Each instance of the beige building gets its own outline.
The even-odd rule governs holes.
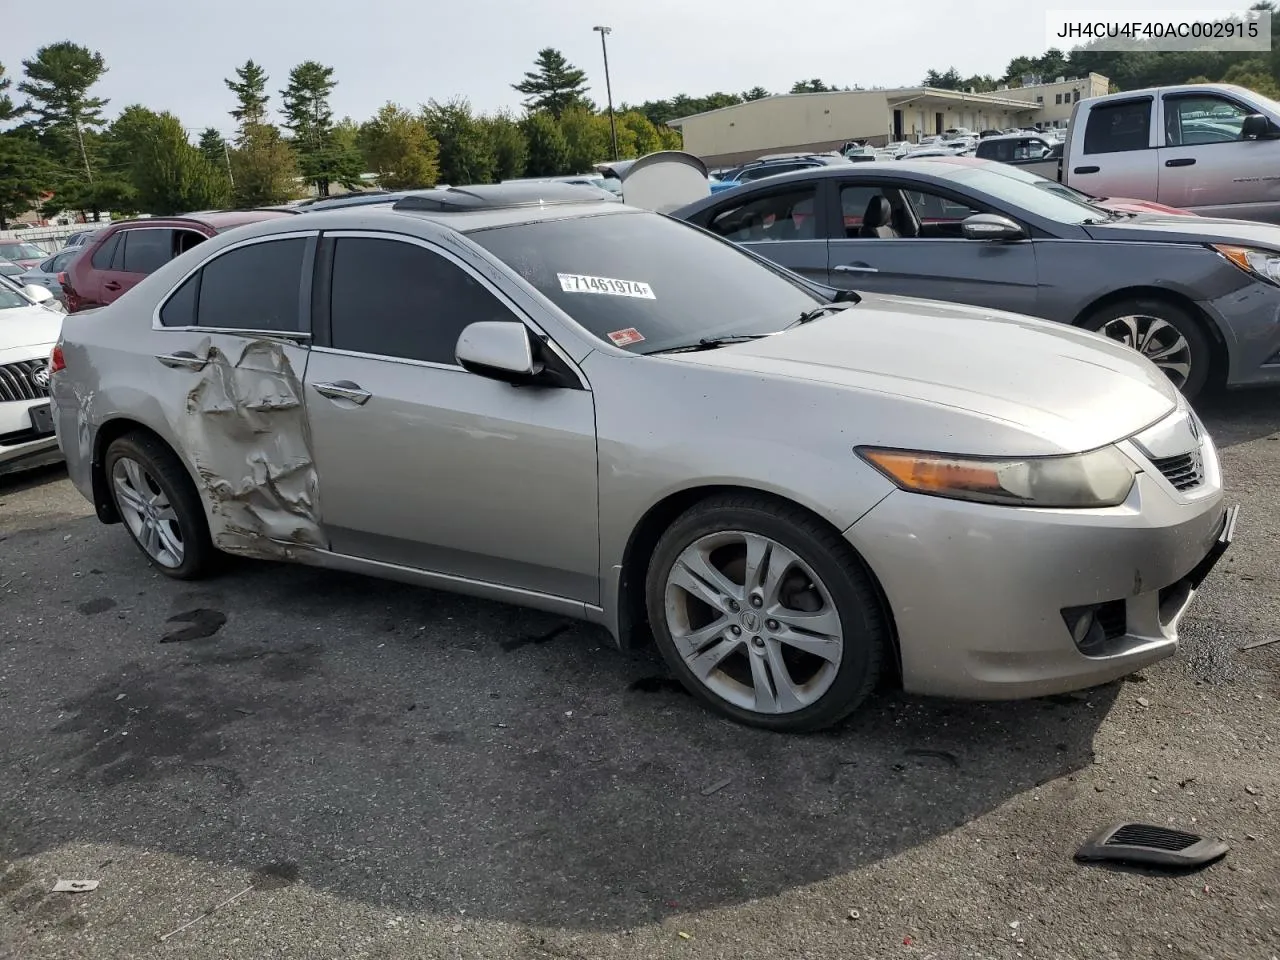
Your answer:
[[[876,144],[905,140],[913,141],[960,127],[975,131],[1035,125],[1063,126],[1076,100],[1107,93],[1108,79],[1093,73],[1088,78],[1004,89],[982,94],[925,87],[777,95],[669,121],[683,131],[684,148],[712,166],[740,163],[768,153],[835,150],[851,139]]]

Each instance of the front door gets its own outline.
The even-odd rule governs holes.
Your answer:
[[[897,184],[887,179],[880,184],[848,183],[841,186],[839,200],[843,223],[843,237],[836,233],[829,241],[829,284],[838,288],[886,293],[981,306],[1035,315],[1037,299],[1037,269],[1032,241],[999,242],[963,239],[959,226],[965,217],[984,211],[968,201],[905,182]],[[893,211],[889,224],[870,227],[864,217],[882,197]]]
[[[1164,138],[1158,152],[1159,202],[1193,210],[1205,216],[1242,217],[1280,223],[1280,141],[1267,139],[1241,140],[1243,120],[1252,110],[1226,96],[1204,92],[1181,95],[1168,94],[1162,98]]]
[[[597,464],[593,394],[587,389],[517,387],[463,371],[454,358],[458,335],[471,323],[488,320],[523,321],[510,303],[459,259],[422,241],[383,233],[328,233],[321,245],[321,264],[331,257],[330,292],[316,301],[330,306],[306,373],[306,404],[319,479],[321,510],[326,534],[337,553],[595,604],[599,602],[599,562]]]

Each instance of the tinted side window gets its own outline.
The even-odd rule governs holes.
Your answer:
[[[402,241],[365,238],[337,238],[333,260],[330,307],[332,342],[334,349],[451,365],[456,365],[456,345],[462,330],[473,322],[517,320],[510,310],[480,283],[451,261],[422,247]]]
[[[307,238],[290,238],[250,244],[217,257],[203,267],[198,297],[197,320],[199,326],[232,329],[297,332],[300,328],[300,291],[304,257],[308,244]]]
[[[173,255],[173,231],[168,229],[136,229],[123,231],[124,253],[123,270],[130,273],[141,274],[150,274],[169,261]]]
[[[163,326],[180,327],[192,326],[196,324],[196,310],[200,276],[198,272],[187,279],[165,303],[160,312],[160,321]]]
[[[733,242],[751,242],[812,239],[816,238],[815,203],[815,188],[807,187],[736,202],[714,214],[707,228],[713,232]]]
[[[112,268],[112,260],[121,240],[122,232],[118,232],[107,239],[93,254],[91,263],[94,268],[100,270],[108,270]]]
[[[1085,133],[1084,154],[1120,152],[1147,149],[1149,145],[1152,100],[1145,99],[1095,107],[1090,111]]]

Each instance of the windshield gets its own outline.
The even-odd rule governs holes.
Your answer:
[[[42,259],[48,254],[31,243],[12,241],[0,241],[0,258],[12,260],[35,259]]]
[[[1042,184],[1051,184],[1046,178],[1020,171],[1012,167],[1007,171],[998,172],[982,167],[967,167],[949,175],[948,179],[957,184],[981,191],[1016,208],[1061,223],[1080,224],[1108,217],[1106,212],[1081,198],[1043,188]]]
[[[6,261],[0,261],[0,275],[12,277],[18,276],[24,273],[24,268],[17,264]]]
[[[4,310],[31,306],[33,304],[16,291],[4,284],[0,284],[0,310]]]
[[[681,222],[653,213],[621,213],[492,228],[471,233],[468,237],[500,259],[594,336],[639,354],[698,344],[701,339],[732,335],[761,335],[780,331],[825,299],[728,243]]]

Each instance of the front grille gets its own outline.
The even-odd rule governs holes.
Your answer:
[[[1136,845],[1171,851],[1183,850],[1200,840],[1199,836],[1168,828],[1143,824],[1129,824],[1116,831],[1112,836],[1105,841],[1105,845]]]
[[[34,376],[48,365],[44,360],[36,359],[0,365],[0,402],[35,400],[48,397],[50,393],[47,382],[43,384],[37,382]]]
[[[1204,481],[1202,460],[1199,450],[1184,454],[1165,458],[1153,458],[1152,463],[1169,482],[1179,491],[1188,491],[1198,486]]]

